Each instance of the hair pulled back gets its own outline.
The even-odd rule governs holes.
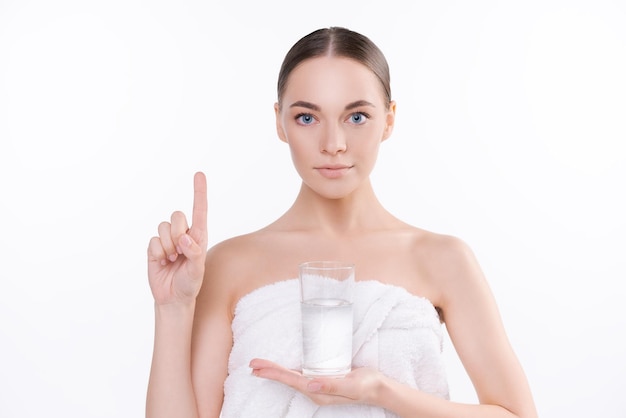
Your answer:
[[[316,30],[298,40],[291,48],[286,55],[280,69],[277,86],[278,106],[282,109],[282,98],[286,88],[290,74],[297,66],[306,60],[322,56],[331,56],[348,58],[357,61],[371,70],[380,81],[387,106],[391,101],[390,74],[387,61],[381,50],[367,37],[361,34],[342,27],[330,27]]]

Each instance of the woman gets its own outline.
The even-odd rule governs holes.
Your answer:
[[[275,222],[257,231],[222,242],[206,251],[206,180],[201,172],[194,178],[194,204],[191,228],[182,212],[173,212],[170,222],[160,223],[157,236],[151,239],[148,251],[149,282],[155,301],[155,344],[147,398],[147,417],[328,417],[537,417],[534,402],[523,371],[509,343],[490,289],[470,249],[459,239],[419,229],[394,217],[378,201],[369,178],[381,143],[391,136],[397,107],[391,96],[388,65],[382,53],[367,37],[343,28],[320,29],[300,39],[286,55],[279,76],[275,112],[278,137],[290,147],[293,162],[303,182],[293,205]],[[341,379],[303,377],[298,371],[301,352],[298,324],[297,266],[306,260],[347,260],[357,265],[357,291],[363,299],[355,302],[355,321],[370,327],[355,350],[352,373]],[[450,402],[441,357],[442,320],[475,387],[480,404],[472,405]]]

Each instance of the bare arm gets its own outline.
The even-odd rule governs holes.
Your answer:
[[[146,417],[151,418],[166,417],[197,418],[198,414],[193,386],[191,379],[190,358],[191,334],[195,303],[189,305],[155,306],[155,336],[152,362],[149,380],[146,407]]]
[[[471,250],[461,241],[452,239],[449,251],[451,260],[445,278],[443,307],[447,329],[456,350],[474,386],[481,406],[492,405],[498,406],[499,410],[483,416],[493,416],[538,417],[531,391],[523,369],[517,358],[506,334],[496,302],[480,268]]]
[[[442,298],[440,306],[443,310],[447,329],[456,350],[475,388],[479,401],[478,405],[462,404],[433,397],[386,378],[379,379],[374,402],[404,417],[425,417],[440,418],[461,416],[471,418],[537,418],[537,413],[525,374],[508,340],[494,297],[472,252],[461,240],[445,236],[429,256],[433,262],[432,276],[439,281]]]
[[[159,236],[150,240],[148,251],[148,273],[151,290],[155,301],[155,334],[153,354],[146,403],[146,417],[153,418],[163,417],[196,418],[198,414],[191,374],[191,348],[192,330],[197,296],[203,281],[207,240],[206,221],[207,208],[206,191],[206,180],[203,173],[196,173],[194,180],[194,199],[192,225],[189,229],[185,216],[180,212],[173,212],[170,222],[164,222],[159,225]]]
[[[232,346],[232,331],[231,327],[232,317],[229,288],[233,274],[228,269],[229,261],[234,258],[220,251],[220,248],[212,248],[207,255],[205,281],[198,296],[193,329],[191,348],[191,368],[192,380],[196,395],[199,414],[200,418],[215,418],[219,417],[223,402],[224,391],[224,382],[228,373],[228,360]]]

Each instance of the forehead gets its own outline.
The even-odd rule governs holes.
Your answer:
[[[342,107],[345,101],[366,100],[373,102],[384,102],[383,88],[375,74],[366,66],[355,60],[343,57],[324,56],[305,60],[295,68],[289,76],[283,98],[288,106],[290,101],[305,100],[315,103],[322,104],[326,102],[339,102]]]

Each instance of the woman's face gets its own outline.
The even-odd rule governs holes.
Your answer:
[[[380,82],[368,68],[354,60],[340,57],[318,57],[303,62],[290,74],[282,100],[282,110],[275,105],[277,129],[280,139],[289,144],[294,165],[304,183],[321,195],[330,198],[340,198],[349,195],[368,179],[376,160],[380,143],[389,137],[393,127],[395,112],[395,103],[386,106]]]

